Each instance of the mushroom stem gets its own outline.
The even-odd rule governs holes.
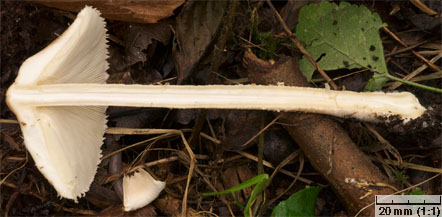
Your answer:
[[[52,84],[50,85],[40,85],[29,87],[15,85],[8,90],[8,99],[15,99],[14,103],[22,105],[43,106],[120,106],[143,107],[156,107],[190,109],[195,108],[218,109],[250,109],[284,111],[296,111],[325,114],[341,117],[351,117],[367,121],[379,121],[378,117],[387,117],[391,115],[397,115],[404,120],[414,119],[423,114],[425,110],[414,95],[406,92],[398,93],[367,92],[361,93],[349,91],[337,91],[314,88],[279,86],[237,85],[233,86],[219,85],[197,86],[153,85],[94,84]]]

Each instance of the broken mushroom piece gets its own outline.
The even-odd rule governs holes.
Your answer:
[[[157,198],[160,193],[165,187],[165,182],[155,180],[146,170],[142,169],[138,169],[133,175],[125,175],[123,179],[124,209],[126,212],[138,209],[150,204],[153,200]]]
[[[362,93],[298,87],[245,85],[229,86],[218,85],[206,86],[141,85],[105,84],[108,66],[105,24],[98,11],[90,7],[85,7],[72,24],[60,37],[43,50],[26,60],[21,67],[15,83],[7,90],[7,104],[16,115],[22,130],[26,147],[36,163],[37,167],[55,188],[60,196],[75,200],[87,191],[95,175],[101,154],[100,148],[106,126],[105,110],[109,105],[116,106],[183,108],[249,109],[311,112],[346,117],[352,117],[367,121],[379,121],[378,117],[386,117],[396,115],[405,121],[419,117],[426,109],[420,105],[416,97],[410,93],[384,93],[378,92]]]

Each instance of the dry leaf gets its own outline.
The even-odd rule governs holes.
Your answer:
[[[189,77],[192,71],[210,47],[222,22],[228,1],[191,1],[185,5],[181,13],[177,18],[176,35],[178,47],[174,47],[174,55],[176,63],[178,78],[178,83],[180,83],[184,80]]]
[[[222,142],[222,146],[224,150],[242,150],[248,147],[258,141],[258,138],[256,138],[251,142],[245,146],[243,146],[245,143],[258,133],[261,129],[262,116],[265,115],[265,111],[247,111],[231,110],[227,117],[225,121],[226,136]]]
[[[184,3],[184,0],[143,0],[139,1],[123,0],[116,1],[112,0],[102,0],[98,1],[94,0],[60,0],[56,1],[50,0],[38,0],[34,1],[43,5],[69,11],[78,12],[86,5],[92,6],[101,11],[103,17],[108,19],[142,23],[155,23],[162,19],[169,17],[173,15],[173,11]]]
[[[125,32],[124,39],[126,46],[126,56],[127,64],[130,66],[138,62],[144,62],[148,60],[147,52],[145,52],[154,41],[151,39],[154,39],[164,44],[168,43],[171,37],[171,30],[168,23],[164,22],[153,24],[133,24],[129,25]],[[153,55],[153,51],[149,53]],[[155,46],[152,47],[155,48]]]

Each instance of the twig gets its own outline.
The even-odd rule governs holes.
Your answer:
[[[256,138],[260,135],[276,122],[280,117],[282,115],[279,115],[275,118],[268,124],[263,128],[256,134],[251,138],[243,144],[242,143],[242,147],[248,146],[247,145],[250,143]]]
[[[395,156],[399,163],[398,167],[399,166],[402,167],[403,160],[400,154],[396,148],[390,144],[390,142],[382,137],[370,124],[364,123],[364,124],[370,132],[371,132],[375,135],[379,142],[381,142],[392,155]]]
[[[427,43],[430,40],[425,40],[423,41],[418,43],[404,48],[396,51],[393,51],[383,56],[386,58],[389,57],[405,52],[413,49],[422,45],[423,44]]]
[[[158,136],[145,140],[136,143],[122,148],[108,154],[104,156],[103,156],[101,160],[105,159],[117,153],[131,148],[135,146],[141,145],[146,143],[149,142],[156,140],[164,139],[176,136],[178,135],[174,133],[167,133],[159,136]]]
[[[266,185],[264,189],[268,187],[271,183],[271,182],[275,176],[280,170],[282,168],[289,163],[295,159],[299,154],[300,156],[301,150],[299,149],[293,152],[282,161],[279,163],[277,167],[276,167],[271,175],[268,180]],[[297,171],[300,175],[300,171],[302,171],[302,169],[301,169]]]
[[[294,185],[299,178],[301,178],[300,175],[303,169],[304,165],[304,159],[303,154],[301,157],[300,155],[299,162],[300,162],[298,172],[296,175],[296,176],[290,185],[280,194],[276,197],[269,201],[268,205],[270,205],[277,201],[280,197],[287,193]],[[321,187],[323,187],[322,185]]]
[[[442,72],[435,72],[430,74],[429,74],[415,77],[411,79],[410,80],[414,82],[418,82],[422,81],[438,79],[442,78]]]
[[[395,160],[383,159],[382,162],[388,164],[396,166],[401,166],[405,168],[422,171],[429,172],[438,173],[442,173],[442,169],[438,168],[436,168],[420,165],[415,164],[407,162],[403,162],[402,164],[399,164],[399,162]],[[380,162],[380,160],[370,157],[373,160]]]
[[[415,51],[413,50],[410,51],[415,55],[415,56],[423,61],[433,69],[437,71],[441,71],[440,67],[439,67],[435,65],[429,61],[424,57]],[[385,32],[386,32],[394,39],[399,43],[406,48],[409,46],[406,44],[398,37],[386,27],[384,26],[383,28]]]
[[[0,119],[0,123],[3,124],[18,124],[20,123],[16,120],[4,119]]]
[[[187,199],[190,183],[194,169],[195,165],[195,158],[194,154],[189,145],[182,131],[180,131],[180,135],[183,142],[188,153],[190,160],[189,172],[188,174],[185,191],[184,194],[182,204],[182,211],[181,216],[187,216]]]
[[[273,5],[270,0],[266,0],[267,3],[272,10],[279,21],[288,35],[289,35],[291,40],[295,43],[299,50],[305,55],[308,60],[319,72],[326,81],[331,85],[334,90],[337,90],[338,88],[334,81],[330,79],[330,78],[326,73],[315,61],[308,52],[297,39],[296,39],[291,36],[296,36],[290,30],[285,23],[285,22],[282,18],[279,13]]]
[[[310,180],[302,177],[298,177],[291,172],[284,169],[280,169],[279,171],[284,174],[293,178],[296,178],[301,181],[307,184],[311,184],[314,182]],[[256,162],[258,161],[257,157],[254,156],[246,152],[242,151],[236,151],[236,152],[245,157]],[[270,162],[263,160],[263,165],[270,168],[275,169],[275,168]],[[322,184],[318,184],[319,186],[324,187],[326,186]]]
[[[163,134],[172,133],[179,134],[180,130],[172,129],[148,129],[128,128],[124,128],[112,127],[114,128],[110,128],[106,129],[106,134],[128,135],[146,135],[159,134]],[[191,130],[185,130],[186,132]]]
[[[27,164],[28,160],[28,152],[26,152],[26,159],[24,163],[19,167],[18,167],[13,170],[0,181],[0,186],[5,182],[8,177],[17,171],[21,169]]]
[[[403,80],[409,80],[411,79],[426,69],[429,66],[424,64],[403,78]],[[394,90],[403,84],[404,83],[398,82],[396,82],[392,84],[389,89],[392,90]],[[439,54],[431,59],[430,62],[433,63],[437,61],[441,58],[442,58],[442,52],[439,53]]]
[[[438,15],[438,13],[430,8],[428,7],[423,3],[419,0],[410,0],[411,3],[421,10],[421,11],[426,13],[431,16],[436,15]]]
[[[69,212],[75,214],[89,215],[93,215],[93,216],[97,215],[97,213],[91,210],[78,209],[74,208],[68,208],[58,204],[54,202],[51,202],[51,205],[59,209],[61,209],[66,212]]]

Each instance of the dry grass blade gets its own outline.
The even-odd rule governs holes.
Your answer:
[[[106,130],[106,134],[110,134],[129,135],[143,135],[162,134],[169,134],[173,133],[178,134],[180,133],[180,130],[172,129],[144,129],[124,128],[119,128],[115,127],[113,128],[109,128]]]
[[[184,194],[182,204],[182,211],[181,215],[183,216],[187,216],[187,199],[190,183],[195,166],[195,156],[183,133],[180,130],[180,135],[183,142],[190,158],[190,162],[189,171]]]
[[[24,163],[20,166],[14,169],[0,181],[0,186],[6,181],[8,177],[17,171],[21,169],[27,164],[28,160],[28,152],[26,152],[26,159]]]
[[[244,147],[246,146],[265,131],[277,121],[280,117],[280,115],[279,115],[275,118],[268,124],[263,128],[255,135],[242,145]]]
[[[426,64],[424,64],[403,78],[403,80],[409,80],[411,79],[426,69],[429,66]],[[435,63],[437,61],[441,58],[442,58],[442,52],[439,53],[439,54],[434,57],[430,60],[431,63]],[[394,90],[403,84],[404,83],[398,82],[396,82],[392,84],[389,89],[392,90]],[[441,73],[439,72],[441,71],[437,72],[435,73]]]
[[[2,119],[0,119],[0,123],[3,124],[18,124],[20,123],[16,120]]]
[[[270,205],[276,202],[280,197],[284,195],[293,187],[296,182],[300,177],[302,170],[303,172],[304,164],[304,157],[302,156],[300,156],[299,161],[299,165],[298,174],[297,172],[296,176],[290,185],[280,194],[276,197],[269,201],[268,205]]]
[[[369,124],[365,123],[364,124],[370,132],[371,132],[375,135],[379,142],[381,142],[390,153],[398,160],[399,164],[399,166],[402,166],[403,161],[401,156],[399,152],[395,147],[390,144],[390,142],[383,138],[374,128],[374,127]]]
[[[291,172],[284,169],[281,169],[278,171],[284,174],[293,178],[295,178],[307,184],[311,184],[314,182],[310,180],[302,177],[298,177]],[[258,161],[258,158],[246,152],[242,151],[236,151],[236,152],[245,157],[256,162]],[[275,168],[271,163],[267,161],[263,161],[263,165],[269,168],[275,169]],[[326,186],[322,184],[318,184],[319,186],[324,187]]]
[[[427,166],[419,165],[407,162],[402,162],[402,164],[399,164],[399,162],[395,160],[385,159],[383,159],[382,162],[388,164],[397,166],[401,166],[405,168],[422,171],[429,172],[438,173],[442,173],[442,169],[440,168],[436,168]],[[375,158],[371,158],[371,159],[376,161],[381,162],[380,160]]]
[[[413,50],[410,51],[418,58],[423,61],[434,70],[437,71],[441,71],[440,67],[439,67],[435,65],[429,61],[424,57],[415,51]],[[394,39],[399,43],[406,48],[409,46],[406,44],[398,37],[386,27],[384,25],[383,30],[386,32]]]
[[[136,143],[125,147],[117,150],[106,155],[102,157],[102,160],[107,158],[115,154],[120,152],[131,148],[140,145],[145,144],[145,143],[153,141],[158,140],[169,138],[176,136],[177,136],[176,133],[167,133],[165,134],[151,138]]]

